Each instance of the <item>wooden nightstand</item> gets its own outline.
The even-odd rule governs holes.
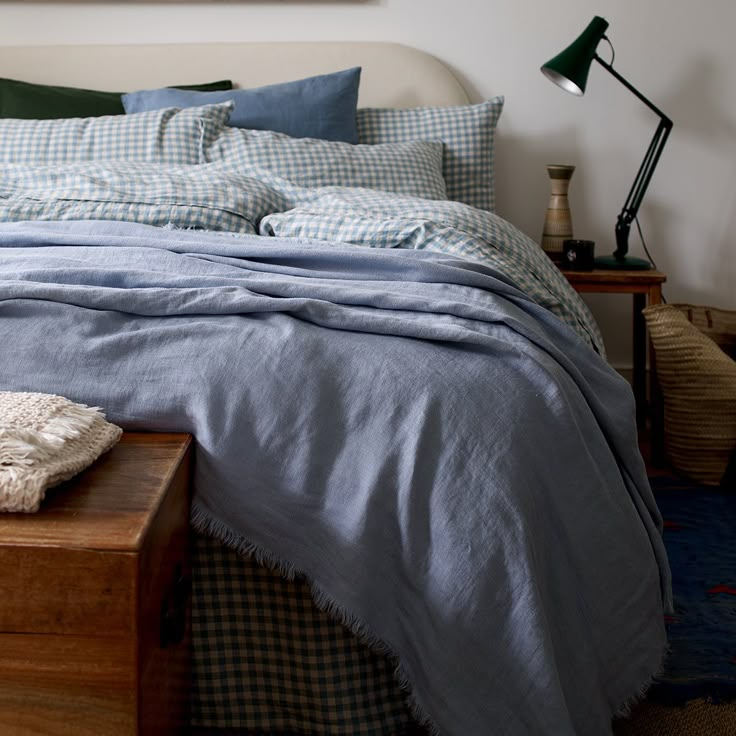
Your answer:
[[[654,366],[654,356],[650,345],[649,406],[647,402],[647,383],[646,366],[648,347],[645,320],[641,311],[647,306],[658,304],[662,302],[662,285],[666,280],[666,275],[656,270],[635,270],[629,271],[607,270],[579,271],[563,270],[563,273],[578,293],[612,293],[633,295],[633,387],[637,408],[637,419],[640,427],[644,426],[648,415],[652,423],[653,445],[661,438],[661,423],[659,407],[659,395]]]
[[[38,514],[4,514],[0,521],[0,733],[18,736],[43,733],[52,736],[123,736],[183,733],[188,722],[188,583],[190,439],[189,435],[125,433],[119,444],[73,480],[49,490]]]

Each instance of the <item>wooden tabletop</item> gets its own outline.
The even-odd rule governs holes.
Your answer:
[[[602,283],[613,284],[629,284],[633,283],[644,285],[660,284],[666,281],[666,274],[655,270],[629,270],[607,269],[596,269],[591,271],[561,270],[571,284],[584,283],[598,284]]]
[[[39,512],[28,514],[14,513],[0,514],[0,546],[18,545],[128,551],[138,551],[148,527],[168,488],[174,474],[189,450],[191,438],[188,434],[124,433],[119,443],[79,475],[67,482],[48,490]]]

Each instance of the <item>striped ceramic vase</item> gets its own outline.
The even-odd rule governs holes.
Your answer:
[[[548,165],[547,169],[550,179],[551,192],[544,223],[541,246],[550,258],[557,263],[561,262],[563,251],[563,241],[573,237],[573,228],[568,196],[568,189],[575,167],[571,165]]]

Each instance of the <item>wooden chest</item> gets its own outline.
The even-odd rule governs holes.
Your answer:
[[[186,727],[188,694],[188,644],[189,544],[188,505],[190,465],[190,438],[184,434],[125,434],[119,444],[73,480],[49,491],[39,513],[0,515],[0,735],[90,736],[177,733]]]

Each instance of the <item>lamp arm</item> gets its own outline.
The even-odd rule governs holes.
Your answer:
[[[615,230],[617,248],[613,256],[621,260],[628,251],[628,238],[631,225],[636,216],[672,127],[671,120],[661,120],[656,130],[622,209],[618,217]]]
[[[614,69],[612,65],[608,63],[595,54],[593,58],[659,117],[660,121],[648,148],[623,207],[617,219],[615,230],[617,248],[613,255],[616,259],[623,261],[628,251],[628,241],[631,225],[636,216],[673,125],[671,119],[645,97]]]
[[[613,66],[601,58],[598,54],[594,54],[594,59],[631,92],[641,101],[663,120],[668,121],[671,128],[672,121],[658,108],[621,75]],[[608,39],[604,36],[607,41]]]

